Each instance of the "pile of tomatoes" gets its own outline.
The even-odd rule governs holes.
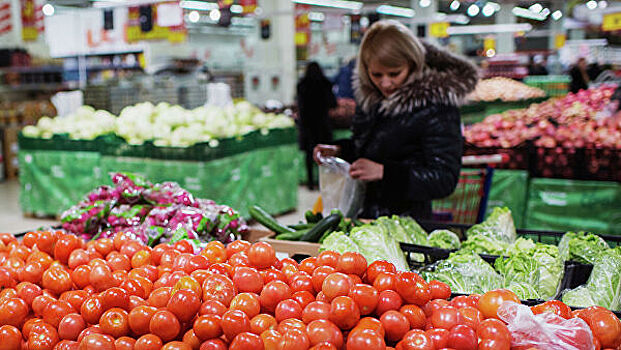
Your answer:
[[[398,272],[392,264],[382,261],[370,264],[358,253],[325,252],[298,263],[291,259],[277,259],[273,247],[263,242],[234,241],[226,246],[218,242],[211,242],[198,254],[194,254],[192,245],[186,241],[149,247],[120,232],[115,237],[86,242],[73,235],[50,231],[28,232],[19,243],[11,234],[0,234],[0,349],[137,349],[187,349],[198,350],[275,349],[279,350],[330,349],[364,350],[387,349],[409,350],[414,349],[511,349],[512,336],[506,324],[496,318],[498,307],[505,300],[519,301],[512,292],[502,289],[481,295],[461,296],[448,301],[452,291],[446,284],[436,281],[426,282],[414,272]],[[621,334],[615,334],[619,319],[604,327],[591,326],[597,342],[607,349],[616,346]],[[569,313],[557,303],[540,306],[535,312]],[[589,310],[590,317],[604,311]]]

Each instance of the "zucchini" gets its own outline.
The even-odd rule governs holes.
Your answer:
[[[281,240],[299,241],[300,239],[309,229],[302,229],[304,230],[300,230],[293,232],[288,232],[280,234],[278,234],[274,239]]]
[[[291,233],[296,231],[295,230],[286,226],[284,226],[277,222],[273,217],[260,207],[255,205],[249,208],[249,213],[251,217],[262,225],[271,230],[277,234],[287,233],[287,232]]]
[[[288,227],[293,228],[291,229],[298,230],[309,229],[315,226],[315,224],[311,223],[300,223],[296,224],[288,225]]]
[[[322,213],[320,212],[316,214],[311,210],[307,210],[305,213],[305,218],[308,224],[309,223],[316,223],[320,221],[323,217]]]
[[[325,232],[334,230],[338,225],[342,218],[342,215],[338,214],[331,214],[321,220],[312,228],[306,233],[302,236],[300,240],[304,241],[313,242],[318,242]]]

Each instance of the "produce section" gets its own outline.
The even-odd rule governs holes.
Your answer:
[[[498,100],[507,102],[524,100],[545,97],[546,93],[541,89],[535,87],[531,87],[515,80],[501,77],[495,77],[493,78],[480,80],[475,89],[467,98],[468,101],[476,102],[483,101],[489,102]]]

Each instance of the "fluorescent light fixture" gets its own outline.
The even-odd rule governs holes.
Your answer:
[[[606,9],[608,6],[608,2],[605,0],[601,0],[603,1],[599,1],[598,4],[599,8],[604,9]]]
[[[493,2],[488,2],[488,4],[492,5],[495,11],[498,12],[501,10],[501,5],[499,3]]]
[[[320,22],[325,20],[325,16],[324,13],[320,12],[309,12],[308,15],[309,20],[314,21]]]
[[[376,12],[381,14],[395,16],[411,18],[415,16],[415,12],[412,8],[399,7],[388,5],[382,5],[378,7],[377,6]]]
[[[219,9],[214,9],[209,12],[209,18],[213,21],[219,21],[221,17],[221,13]]]
[[[595,0],[591,0],[586,3],[586,7],[590,10],[593,10],[597,8],[598,4]]]
[[[549,8],[545,8],[539,13],[542,15],[546,17],[550,15],[551,12]]]
[[[562,11],[558,10],[555,11],[551,14],[553,20],[557,21],[563,17]]]
[[[243,7],[241,5],[235,4],[233,5],[231,5],[230,9],[231,13],[234,13],[239,14],[243,12]]]
[[[55,11],[55,9],[53,5],[49,4],[45,4],[42,8],[42,11],[45,16],[50,16],[54,15]]]
[[[419,5],[423,8],[429,7],[431,4],[431,0],[419,0]]]
[[[369,21],[368,17],[364,16],[360,18],[360,25],[363,27],[368,27],[369,25]]]
[[[537,3],[535,3],[528,8],[531,12],[535,13],[539,13],[543,10],[543,6],[541,4]]]
[[[363,4],[362,2],[341,0],[291,0],[295,3],[316,6],[332,7],[337,8],[353,10],[358,11],[362,8]]]
[[[532,30],[532,25],[527,23],[523,23],[519,24],[505,24],[483,25],[456,26],[452,26],[447,29],[447,33],[450,35],[463,35],[495,33],[505,33],[522,32],[526,32]]]
[[[438,12],[434,15],[434,17],[435,19],[441,21],[446,20],[448,16],[446,13]]]
[[[459,8],[461,4],[460,5],[460,1],[456,0],[453,0],[450,5],[450,9],[453,11],[457,11]]]
[[[479,5],[473,4],[469,6],[467,10],[467,14],[472,17],[474,17],[478,15],[480,11]]]
[[[188,20],[193,23],[197,23],[200,19],[200,15],[198,11],[194,10],[188,14]]]
[[[513,7],[512,12],[515,16],[529,19],[542,21],[546,19],[548,17],[538,13],[536,13],[528,9],[523,8],[519,7]]]
[[[198,10],[207,11],[214,10],[219,8],[217,4],[215,3],[206,2],[202,1],[187,0],[185,1],[180,1],[179,6],[185,9],[194,10]]]
[[[494,6],[489,3],[488,3],[484,5],[482,11],[483,16],[488,17],[492,16],[495,12]]]

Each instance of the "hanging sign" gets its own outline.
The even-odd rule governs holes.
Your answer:
[[[558,50],[559,49],[565,46],[566,40],[566,35],[564,34],[557,34],[555,37],[555,46]]]
[[[158,12],[165,8],[167,9],[177,3],[172,1],[171,3],[164,3],[157,6],[151,6],[150,18],[145,18],[148,20],[150,19],[152,23],[148,25],[141,21],[141,17],[145,20],[144,11],[139,7],[129,7],[128,12],[128,21],[126,31],[126,39],[128,43],[132,43],[144,40],[167,40],[174,43],[184,42],[187,38],[187,30],[183,21],[180,25],[166,26],[160,26],[158,19]],[[166,6],[161,8],[159,6]]]
[[[35,0],[20,0],[21,8],[22,32],[22,40],[27,41],[33,41],[37,40],[38,36],[38,32],[36,16],[35,11]]]
[[[603,31],[614,31],[621,30],[621,12],[615,12],[617,13],[613,13],[605,14],[603,15],[602,28]]]
[[[310,11],[310,6],[306,5],[295,4],[295,34],[294,38],[296,46],[301,47],[307,46],[310,42],[311,31],[310,28],[310,20],[308,15]]]
[[[249,14],[254,13],[257,7],[257,0],[240,0],[239,3],[242,6],[243,10],[242,14]]]
[[[438,38],[444,38],[449,37],[448,30],[450,26],[450,22],[438,22],[434,23],[431,23],[429,28],[430,32],[429,31],[430,36]]]

